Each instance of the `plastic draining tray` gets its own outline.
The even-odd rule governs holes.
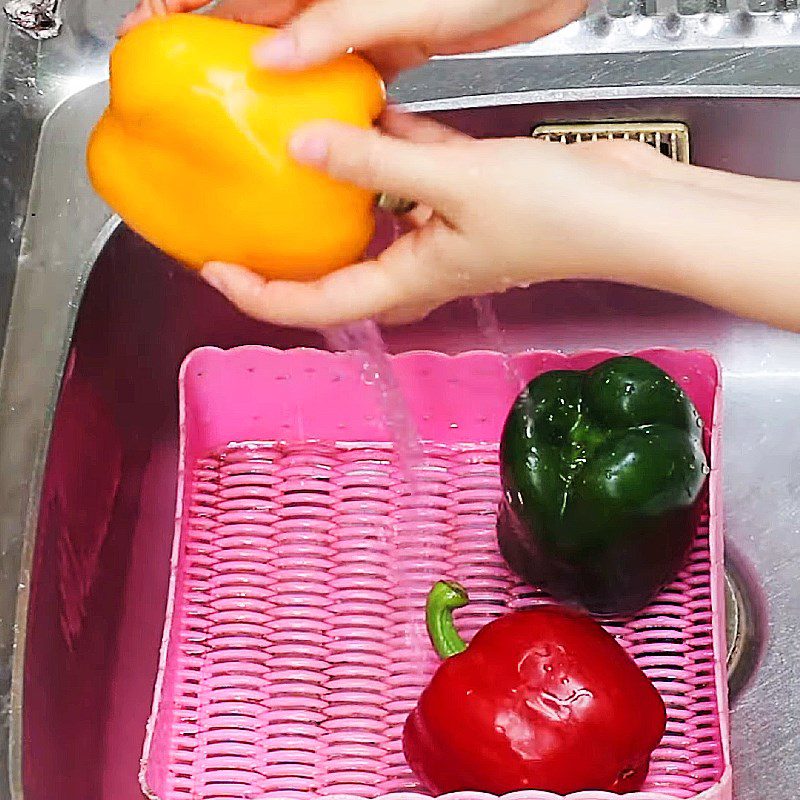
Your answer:
[[[585,368],[613,354],[601,351],[573,356],[536,352],[508,358],[492,353],[469,353],[454,357],[420,351],[393,358],[396,375],[426,448],[425,464],[413,485],[404,482],[385,428],[379,386],[362,381],[359,361],[350,354],[244,348],[228,351],[201,349],[188,356],[181,375],[181,465],[170,595],[153,711],[148,727],[141,777],[145,792],[162,800],[289,799],[323,797],[410,800],[423,797],[401,755],[401,726],[437,663],[424,631],[424,598],[433,581],[446,575],[464,582],[473,600],[458,618],[466,638],[495,616],[542,601],[545,594],[516,580],[505,567],[495,544],[495,512],[500,492],[497,462],[498,435],[519,385],[510,374],[528,378],[552,368]],[[668,706],[668,728],[638,800],[699,797],[716,800],[731,798],[726,690],[719,456],[719,373],[709,355],[658,350],[642,354],[673,375],[692,397],[705,421],[711,455],[710,503],[682,575],[640,616],[607,626],[655,683]],[[554,798],[545,792],[524,791],[508,796],[520,800]],[[473,800],[489,795],[463,791],[447,798]],[[593,790],[574,796],[586,800],[613,797]]]

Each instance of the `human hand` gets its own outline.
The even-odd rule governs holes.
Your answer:
[[[391,109],[383,121],[383,134],[330,123],[316,123],[297,132],[291,146],[296,159],[324,170],[337,179],[417,200],[422,204],[407,217],[409,230],[374,260],[352,265],[311,283],[268,281],[240,266],[210,264],[202,275],[245,313],[266,322],[307,327],[325,327],[374,316],[389,323],[412,321],[453,298],[499,291],[515,286],[553,279],[637,276],[638,281],[662,268],[660,241],[666,238],[658,214],[638,215],[636,209],[647,203],[658,183],[675,183],[687,168],[669,161],[644,144],[624,142],[606,142],[583,145],[550,144],[528,138],[475,140],[425,119]]]
[[[392,0],[223,0],[211,13],[250,23],[285,28],[280,35],[265,40],[254,53],[256,65],[270,68],[299,69],[330,60],[351,48],[362,51],[387,78],[402,70],[422,64],[431,56],[480,51],[537,39],[558,29],[580,17],[587,5],[587,0],[405,0],[398,2]],[[127,17],[120,30],[121,34],[157,13],[189,12],[206,6],[209,0],[141,0],[136,10]]]

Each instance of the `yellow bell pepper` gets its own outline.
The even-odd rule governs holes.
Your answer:
[[[178,14],[152,19],[123,37],[112,52],[110,70],[110,104],[90,137],[87,156],[88,172],[94,187],[131,228],[165,252],[195,268],[216,259],[244,265],[270,278],[312,279],[359,259],[373,232],[373,193],[332,179],[291,159],[287,143],[297,127],[314,120],[335,120],[368,128],[382,111],[386,100],[382,80],[372,66],[356,55],[346,55],[329,64],[293,74],[257,69],[250,58],[253,46],[274,30],[205,16]]]

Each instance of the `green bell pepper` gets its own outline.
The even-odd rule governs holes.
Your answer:
[[[708,471],[704,450],[702,421],[691,401],[670,376],[648,361],[628,356],[612,358],[586,371],[552,371],[535,378],[518,397],[506,421],[500,448],[501,474],[504,493],[498,520],[498,542],[509,567],[529,582],[546,589],[559,600],[578,603],[597,615],[614,616],[633,613],[645,606],[664,585],[672,580],[683,565],[697,526],[700,502]]]

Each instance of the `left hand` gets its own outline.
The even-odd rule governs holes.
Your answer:
[[[280,35],[265,40],[253,53],[257,66],[276,69],[302,69],[328,61],[353,48],[361,52],[389,79],[400,71],[421,65],[431,56],[481,51],[538,39],[577,19],[585,9],[588,0],[420,0],[224,0],[210,13],[248,23],[284,28]],[[139,6],[123,22],[120,34],[155,14],[194,11],[207,5],[209,0],[140,0]]]

